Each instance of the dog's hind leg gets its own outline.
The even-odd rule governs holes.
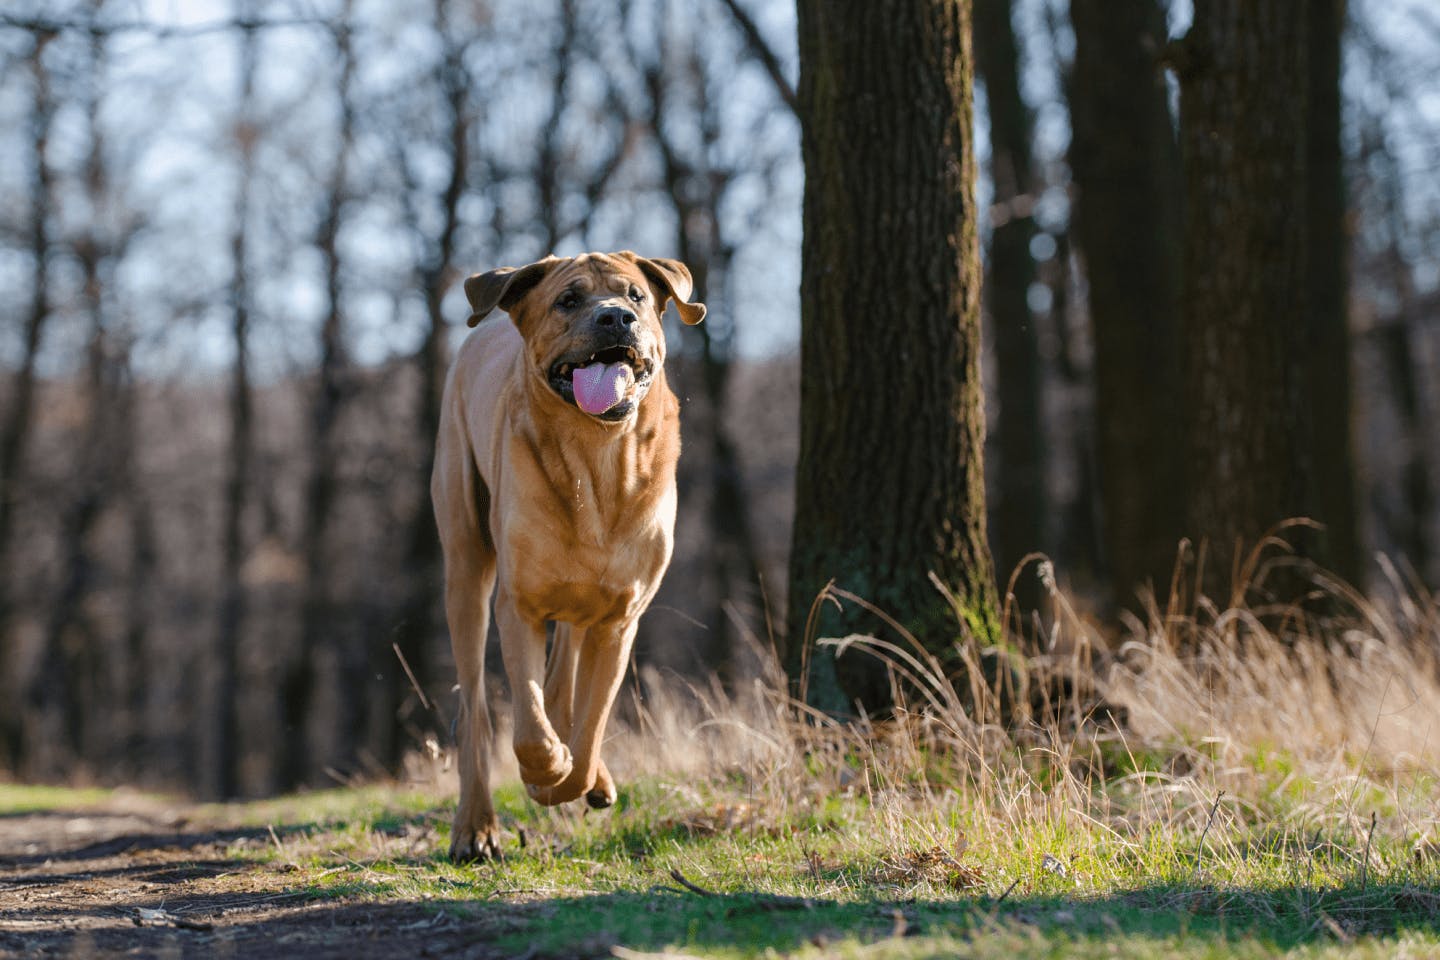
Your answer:
[[[498,823],[488,788],[493,735],[484,688],[484,655],[489,622],[489,604],[496,577],[496,556],[488,531],[489,494],[475,466],[459,415],[445,417],[438,441],[436,463],[432,479],[432,498],[437,517],[445,563],[445,607],[460,690],[460,710],[456,726],[460,796],[452,829],[450,856],[455,862],[499,856]]]

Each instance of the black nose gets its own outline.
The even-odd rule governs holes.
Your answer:
[[[628,327],[636,322],[637,318],[636,314],[627,309],[615,306],[598,309],[593,316],[592,321],[595,325],[604,328],[613,328],[622,329]]]

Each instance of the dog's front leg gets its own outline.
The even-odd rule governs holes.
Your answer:
[[[584,647],[587,630],[560,622],[555,625],[554,639],[547,665],[544,692],[547,712],[557,735],[569,744],[572,739],[576,706],[576,685],[580,650]],[[594,809],[609,807],[615,802],[617,795],[613,780],[602,759],[597,759],[593,786],[585,794],[586,801]]]
[[[571,751],[555,732],[547,716],[544,691],[546,634],[543,621],[534,621],[522,615],[502,582],[496,598],[495,611],[506,672],[510,682],[514,717],[514,751],[519,763],[522,780],[532,787],[549,787],[561,782],[572,772]]]
[[[635,635],[637,622],[631,620],[598,624],[589,628],[579,649],[576,669],[575,714],[569,744],[573,757],[573,769],[563,781],[548,788],[532,784],[528,789],[529,795],[540,804],[553,805],[573,800],[595,789],[603,789],[608,795],[604,804],[590,800],[592,806],[604,806],[613,801],[614,786],[606,772],[604,785],[598,782],[601,768],[600,751],[610,711],[624,676]]]

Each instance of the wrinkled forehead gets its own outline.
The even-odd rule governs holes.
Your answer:
[[[547,276],[542,286],[547,293],[557,294],[563,290],[572,289],[589,296],[623,295],[632,284],[645,285],[646,279],[636,263],[600,253],[591,253],[572,258]]]

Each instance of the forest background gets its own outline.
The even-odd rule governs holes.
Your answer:
[[[470,272],[590,249],[628,248],[687,261],[711,313],[701,327],[671,330],[671,363],[686,430],[676,559],[636,646],[639,662],[733,685],[756,673],[771,644],[787,647],[787,579],[798,445],[802,171],[794,13],[787,4],[626,2],[108,2],[9,4],[0,17],[0,766],[19,778],[128,782],[218,796],[252,795],[395,771],[406,751],[440,750],[454,705],[428,481],[440,382],[468,315],[458,281]],[[1157,413],[1119,377],[1091,272],[1134,221],[1079,222],[1087,126],[1103,83],[1077,81],[1085,50],[1122,18],[1074,18],[1081,2],[983,0],[975,5],[976,127],[986,280],[984,349],[990,542],[1002,586],[1028,553],[1044,553],[1065,592],[1099,619],[1138,609],[1147,587],[1164,597],[1179,540],[1133,543],[1116,523],[1128,506],[1164,514],[1169,468],[1136,438],[1174,439],[1132,418]],[[1352,485],[1326,520],[1325,564],[1380,601],[1437,586],[1440,341],[1440,19],[1423,4],[1353,0],[1345,12],[1337,70],[1343,188],[1341,338],[1314,348],[1331,370],[1339,413],[1324,420]],[[1163,109],[1149,128],[1173,137],[1187,4],[1139,4]],[[1018,609],[1040,608],[1044,585],[1033,562],[1013,582]],[[1174,318],[1132,299],[1132,330],[1162,338]],[[1180,260],[1180,229],[1171,229],[1153,254]],[[1165,369],[1131,357],[1121,369],[1165,380]],[[1141,273],[1112,297],[1142,296]]]

